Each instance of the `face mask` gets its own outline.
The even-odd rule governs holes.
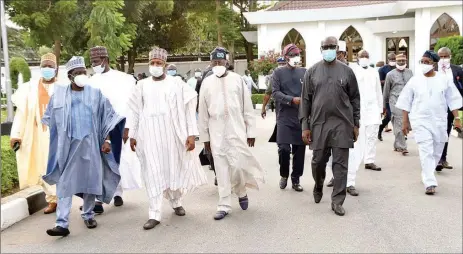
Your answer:
[[[212,69],[213,73],[218,77],[222,77],[225,73],[226,71],[226,67],[224,66],[214,66]]]
[[[79,75],[74,77],[74,82],[77,86],[82,87],[83,87],[88,83],[88,79],[87,75],[83,74]]]
[[[405,65],[397,65],[396,67],[397,69],[402,71],[403,70],[406,68],[407,64],[403,64]]]
[[[201,72],[195,72],[195,77],[198,77],[196,78],[201,77]]]
[[[439,61],[439,65],[447,68],[450,66],[450,58],[448,59],[440,59]]]
[[[103,73],[105,69],[104,62],[99,66],[96,66],[92,67],[92,68],[94,72],[99,74]]]
[[[336,59],[336,50],[334,49],[327,49],[329,50],[324,50],[322,51],[323,59],[328,62],[331,62]]]
[[[428,73],[435,68],[434,67],[433,65],[421,64],[420,65],[420,66],[422,70],[423,74],[427,74]]]
[[[176,75],[177,71],[175,70],[167,70],[167,75],[173,76]]]
[[[46,67],[42,68],[41,69],[41,74],[42,78],[46,80],[47,81],[48,81],[54,78],[55,77],[55,73],[56,73],[54,68]]]
[[[288,63],[293,67],[299,64],[301,59],[300,56],[295,56],[297,57],[290,58]]]
[[[395,61],[391,61],[390,63],[389,61],[389,65],[393,67],[396,66],[396,62]]]
[[[359,65],[362,67],[367,67],[369,64],[369,59],[367,58],[360,58],[359,61]]]
[[[150,74],[155,77],[157,78],[163,75],[164,74],[164,70],[162,66],[150,66],[149,69]]]

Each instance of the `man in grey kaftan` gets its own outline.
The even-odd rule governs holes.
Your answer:
[[[402,129],[403,117],[402,110],[396,107],[395,105],[399,97],[402,90],[407,83],[413,75],[412,70],[405,68],[406,64],[406,59],[405,55],[401,54],[396,56],[397,65],[404,66],[403,70],[400,66],[398,66],[387,74],[385,82],[383,96],[383,100],[384,108],[386,108],[388,102],[391,110],[393,128],[393,132],[395,136],[394,146],[394,150],[400,152],[404,155],[408,153],[405,135],[403,134]]]
[[[312,173],[315,181],[314,194],[315,203],[319,203],[323,194],[323,185],[326,175],[326,165],[331,154],[333,154],[333,169],[334,182],[332,197],[332,210],[337,214],[342,216],[345,212],[342,206],[346,196],[346,189],[348,168],[349,148],[353,148],[353,144],[357,137],[360,117],[360,96],[357,81],[354,73],[351,68],[336,59],[337,41],[336,37],[329,37],[324,40],[321,48],[324,60],[317,63],[308,70],[304,76],[302,92],[302,99],[300,109],[300,118],[302,125],[304,143],[308,143],[313,151],[312,166]]]
[[[302,79],[306,70],[305,68],[296,67],[300,61],[300,51],[295,44],[289,44],[284,48],[283,52],[287,65],[283,67],[275,69],[272,78],[272,93],[277,105],[277,112],[276,117],[277,125],[276,129],[277,131],[276,140],[278,147],[280,170],[280,189],[286,189],[290,168],[290,162],[291,152],[293,155],[293,171],[291,175],[292,184],[292,188],[299,192],[303,191],[299,179],[303,174],[306,147],[301,137],[302,132],[300,123],[298,117],[300,99],[302,83]]]
[[[55,228],[46,231],[50,236],[65,236],[69,234],[68,222],[72,201],[72,196],[77,194],[83,196],[84,202],[82,212],[82,217],[88,228],[95,228],[97,224],[94,218],[95,197],[106,203],[110,203],[120,179],[117,160],[111,149],[111,143],[117,140],[110,140],[109,133],[116,129],[120,130],[120,143],[122,139],[122,132],[125,119],[117,114],[108,100],[104,97],[99,89],[89,86],[83,57],[74,57],[67,63],[68,77],[72,83],[67,86],[56,86],[54,94],[51,98],[41,123],[50,127],[50,148],[47,173],[43,178],[50,185],[56,184],[58,201],[57,208],[57,218]]]

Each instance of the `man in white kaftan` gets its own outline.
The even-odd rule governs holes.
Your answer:
[[[448,140],[447,127],[447,109],[451,110],[455,118],[453,125],[457,128],[461,128],[461,121],[458,115],[458,109],[462,107],[463,103],[462,98],[452,80],[448,79],[445,75],[434,71],[434,66],[439,60],[438,56],[435,52],[427,50],[423,56],[419,67],[424,75],[418,74],[412,77],[402,91],[395,106],[402,109],[404,118],[403,127],[404,135],[407,135],[411,128],[413,129],[415,140],[418,146],[422,170],[422,180],[426,189],[426,194],[433,195],[437,186],[437,180],[434,173],[436,167],[440,160],[445,144]]]
[[[120,71],[114,70],[109,67],[109,55],[105,47],[97,46],[90,49],[90,58],[95,75],[90,78],[91,85],[100,89],[103,94],[111,103],[118,115],[126,117],[126,123],[131,120],[127,118],[127,105],[129,97],[136,84],[136,80],[132,76]],[[128,137],[127,135],[124,139],[125,144],[123,144],[121,154],[119,170],[121,176],[121,180],[116,190],[114,197],[114,205],[119,206],[123,205],[123,198],[122,200],[123,189],[129,190],[142,188],[140,170],[140,163],[135,153],[130,148],[130,144],[126,141]]]
[[[139,81],[135,87],[129,101],[129,117],[130,121],[128,125],[131,149],[136,152],[141,164],[142,176],[146,190],[150,200],[149,211],[149,219],[143,226],[146,230],[151,229],[160,223],[163,197],[169,200],[177,216],[185,216],[185,211],[181,203],[183,195],[199,186],[207,183],[207,178],[199,160],[199,154],[195,149],[195,136],[199,136],[195,117],[197,101],[197,93],[180,79],[165,74],[167,53],[164,49],[156,48],[150,52],[150,65],[149,69],[152,77]]]
[[[253,155],[248,146],[254,146],[255,138],[255,119],[249,91],[245,82],[239,75],[226,69],[227,60],[226,56],[228,52],[223,48],[218,47],[211,54],[212,70],[214,74],[204,79],[201,88],[199,103],[199,116],[200,138],[205,144],[205,149],[212,153],[216,170],[219,198],[218,207],[214,219],[219,220],[224,218],[231,210],[231,195],[236,194],[239,199],[239,204],[244,211],[248,208],[248,199],[246,191],[246,187],[258,189],[258,181],[263,182],[263,169]]]

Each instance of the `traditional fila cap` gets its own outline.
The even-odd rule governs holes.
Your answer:
[[[406,60],[406,55],[402,54],[398,54],[397,56],[396,54],[396,60]]]
[[[229,53],[226,48],[220,47],[216,47],[210,54],[210,59],[213,60],[218,60],[222,59],[224,60],[228,60],[228,53]]]
[[[102,46],[96,46],[90,49],[90,58],[94,58],[109,57],[109,55],[106,48]]]
[[[159,59],[165,61],[167,61],[168,52],[165,49],[157,47],[153,49],[152,50],[149,54],[149,59]]]
[[[52,53],[48,53],[44,54],[41,58],[41,65],[44,61],[48,61],[53,62],[56,66],[57,61],[56,60],[56,56]]]
[[[300,49],[294,44],[289,44],[284,47],[282,54],[284,57],[288,57],[295,56],[300,54]]]
[[[66,67],[66,71],[69,72],[77,68],[85,68],[85,62],[84,57],[78,56],[74,56],[67,62]]]

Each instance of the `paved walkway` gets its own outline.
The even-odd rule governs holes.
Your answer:
[[[70,226],[71,235],[60,239],[47,236],[45,230],[53,226],[55,216],[38,213],[1,233],[1,252],[40,252],[44,253],[65,252],[124,252],[177,252],[181,253],[202,252],[332,252],[368,253],[389,252],[462,252],[462,140],[451,137],[449,160],[454,166],[454,170],[445,170],[438,175],[439,185],[436,196],[426,196],[421,182],[419,160],[415,143],[409,138],[410,156],[404,157],[392,151],[392,134],[384,133],[384,141],[378,144],[377,164],[383,167],[383,171],[377,172],[359,169],[357,181],[358,197],[348,197],[345,203],[346,214],[343,218],[335,215],[330,208],[330,188],[325,187],[325,195],[321,203],[315,205],[312,195],[313,182],[310,169],[311,151],[306,154],[306,173],[300,182],[306,191],[297,193],[290,189],[280,190],[278,186],[279,175],[276,144],[266,142],[274,127],[275,116],[271,112],[266,120],[258,119],[259,136],[253,151],[267,171],[267,181],[259,191],[249,191],[250,207],[247,211],[240,210],[236,200],[233,213],[222,221],[213,221],[217,196],[216,188],[213,184],[213,172],[206,169],[211,183],[188,196],[183,202],[188,216],[178,218],[165,200],[161,225],[150,231],[143,231],[142,226],[148,217],[148,204],[144,190],[127,192],[124,196],[125,205],[117,208],[112,205],[105,206],[105,213],[97,217],[98,229],[88,230],[80,219],[78,207],[81,201],[75,198]]]

